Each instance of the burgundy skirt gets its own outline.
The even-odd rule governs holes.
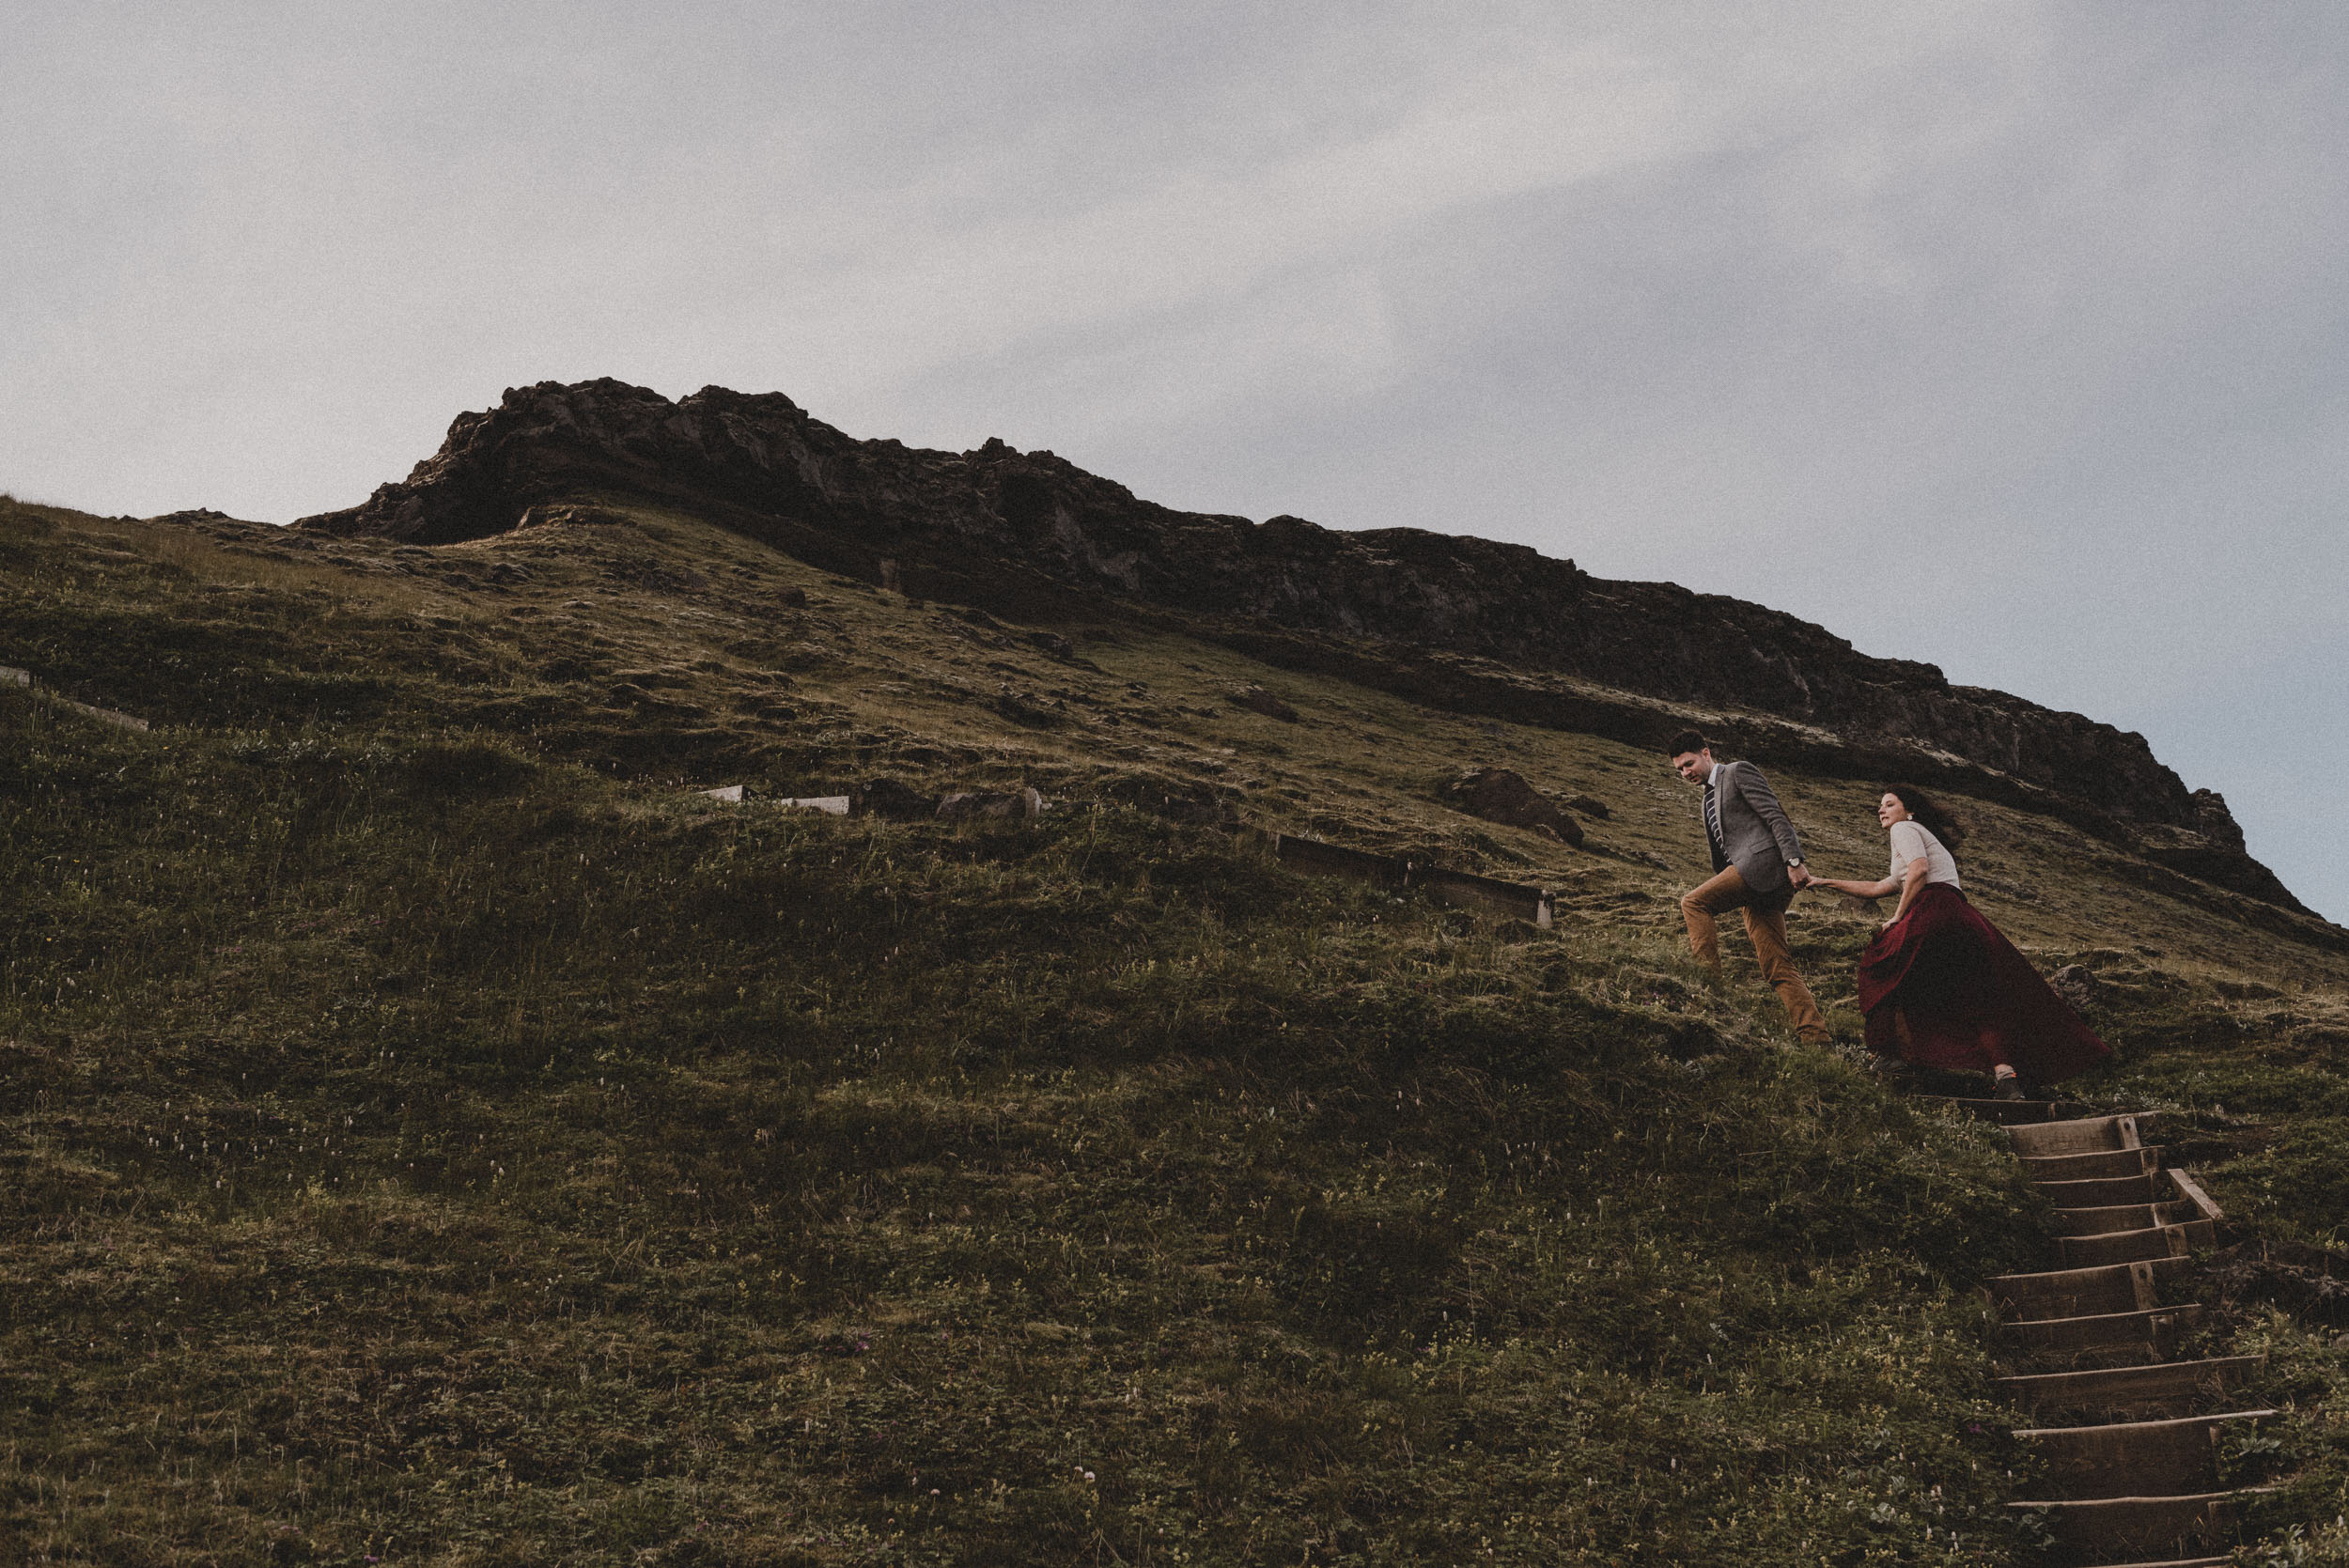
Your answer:
[[[1923,887],[1903,919],[1875,936],[1860,958],[1858,976],[1859,1001],[1866,1017],[1866,1044],[1873,1050],[1917,1065],[1988,1072],[2002,1059],[2027,1082],[2045,1084],[2065,1079],[2108,1059],[2111,1049],[2044,980],[2026,958],[1952,885],[1934,882]]]

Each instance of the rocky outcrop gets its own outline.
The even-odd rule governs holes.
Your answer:
[[[1581,829],[1570,815],[1513,769],[1497,767],[1484,767],[1468,770],[1447,784],[1439,796],[1455,810],[1498,823],[1549,832],[1570,845],[1580,846],[1584,836]]]
[[[926,818],[937,815],[939,799],[936,795],[917,789],[896,779],[883,776],[864,780],[849,791],[850,812],[902,821]]]
[[[947,819],[1034,819],[1045,811],[1044,798],[1032,786],[1015,792],[958,792],[946,794],[938,803],[935,815]]]
[[[2077,1010],[2086,1014],[2103,998],[2103,984],[2093,970],[2076,963],[2060,968],[2048,979],[2049,986]]]
[[[1257,685],[1252,684],[1237,688],[1228,693],[1228,700],[1237,706],[1287,723],[1299,723],[1300,716],[1294,707]]]
[[[1773,744],[1785,759],[1843,755],[1871,772],[1896,768],[1960,787],[2069,801],[2092,818],[2158,829],[2155,859],[2183,873],[2298,908],[2273,876],[2245,855],[2240,832],[2216,793],[2188,790],[2137,735],[1993,691],[1952,685],[1931,664],[1867,657],[1824,629],[1755,604],[1659,583],[1605,581],[1522,546],[1410,529],[1334,532],[1291,516],[1265,520],[1171,511],[1046,452],[1021,453],[996,440],[958,455],[847,437],[779,394],[745,395],[714,386],[678,401],[607,380],[509,390],[497,409],[459,417],[441,451],[354,509],[302,520],[298,527],[430,545],[480,538],[617,500],[652,501],[693,509],[819,565],[928,598],[1028,612],[1112,599],[1216,619],[1236,644],[1271,632],[1330,647],[1375,645],[1354,661],[1363,671],[1406,662],[1376,651],[1414,647],[1454,657],[1441,680],[1474,686],[1458,661],[1481,660],[1727,714],[1728,746]],[[1576,699],[1563,694],[1553,722],[1570,723]],[[1616,729],[1646,735],[1616,704]]]

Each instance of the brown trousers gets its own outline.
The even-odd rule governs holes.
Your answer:
[[[1692,952],[1698,962],[1718,977],[1721,964],[1717,916],[1734,908],[1743,911],[1745,929],[1754,948],[1766,982],[1775,989],[1797,1034],[1807,1042],[1824,1044],[1831,1038],[1816,1002],[1792,961],[1788,946],[1785,913],[1793,890],[1765,897],[1754,894],[1735,867],[1730,867],[1686,893],[1680,901]]]

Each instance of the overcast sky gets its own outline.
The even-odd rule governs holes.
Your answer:
[[[2313,907],[2349,920],[2349,835],[2340,817],[2349,669],[2349,6],[2165,3],[1316,4],[838,3],[172,5],[0,2],[0,489],[112,514],[205,505],[271,521],[352,504],[436,448],[450,419],[520,383],[612,375],[680,396],[708,383],[783,392],[850,433],[960,450],[991,436],[1059,453],[1170,505],[1357,527],[1406,524],[1523,541],[1605,576],[1669,579],[1786,608],[1882,653],[2141,731],[2188,783],[2224,791],[2262,856]]]

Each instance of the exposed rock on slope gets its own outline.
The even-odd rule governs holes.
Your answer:
[[[1448,784],[1440,794],[1445,802],[1470,815],[1510,825],[1546,830],[1571,845],[1580,845],[1585,834],[1570,814],[1538,791],[1516,770],[1496,767],[1482,767],[1469,770]]]
[[[778,394],[744,395],[713,386],[676,403],[649,390],[604,380],[509,390],[496,410],[459,416],[440,452],[353,509],[304,519],[300,526],[431,545],[478,538],[527,525],[555,503],[631,496],[695,509],[816,563],[927,597],[978,603],[1097,595],[1311,637],[1311,650],[1259,640],[1252,651],[1358,669],[1363,678],[1475,702],[1493,683],[1455,664],[1399,673],[1392,655],[1348,651],[1365,642],[1551,673],[1667,702],[1766,715],[1783,722],[1735,736],[1747,748],[1817,763],[1835,753],[1862,772],[1892,768],[1983,793],[2042,796],[2075,805],[2170,868],[2297,908],[2289,892],[2243,850],[2241,834],[2216,793],[2188,790],[2137,735],[1988,690],[1951,685],[1933,665],[1865,656],[1824,629],[1761,606],[1660,583],[1603,581],[1526,547],[1411,529],[1337,533],[1290,516],[1257,522],[1159,507],[1047,452],[1020,453],[997,441],[960,455],[848,437]],[[1558,722],[1637,732],[1665,722],[1656,709],[1531,691],[1516,706],[1559,705]]]

